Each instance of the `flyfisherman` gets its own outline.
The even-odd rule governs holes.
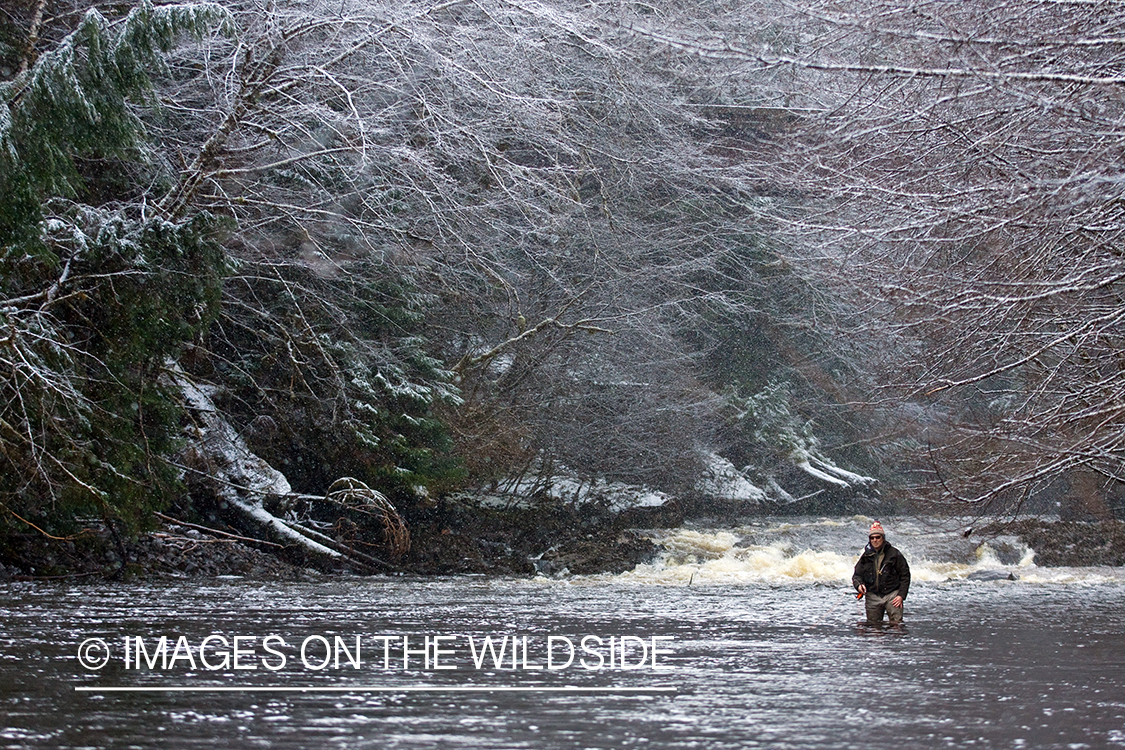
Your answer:
[[[908,593],[910,581],[910,569],[904,556],[886,540],[886,533],[880,522],[875,521],[869,529],[869,541],[856,564],[852,579],[853,585],[865,601],[867,619],[868,623],[882,623],[885,612],[892,623],[902,622],[903,616],[903,602]]]

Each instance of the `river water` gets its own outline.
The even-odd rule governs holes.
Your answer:
[[[892,543],[904,550],[914,573],[904,627],[868,626],[847,581],[870,519],[764,519],[736,529],[685,528],[658,534],[670,551],[661,561],[622,575],[528,579],[375,577],[307,583],[266,583],[231,579],[109,584],[0,584],[0,748],[432,748],[867,748],[871,747],[1078,748],[1125,747],[1125,573],[1119,568],[1038,569],[1032,551],[1004,538],[984,545],[919,520],[884,519]],[[979,580],[1010,572],[1018,580]]]

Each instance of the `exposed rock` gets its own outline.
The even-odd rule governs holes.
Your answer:
[[[597,573],[621,573],[632,569],[639,564],[652,562],[660,548],[649,539],[631,534],[623,534],[616,537],[589,538],[551,548],[536,563],[536,571],[552,576],[565,572],[576,575],[585,575]]]
[[[1091,523],[1067,521],[1050,522],[1033,519],[1026,519],[1012,523],[992,525],[982,530],[986,534],[1016,534],[1028,546],[1035,551],[1035,564],[1046,567],[1071,566],[1125,566],[1125,521],[1107,521]]]
[[[966,580],[983,581],[1005,580],[1012,581],[1017,580],[1017,576],[1012,572],[1001,570],[979,570],[971,573],[966,576]]]

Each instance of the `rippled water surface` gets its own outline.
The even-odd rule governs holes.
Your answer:
[[[667,560],[622,576],[559,580],[359,578],[318,583],[266,584],[236,580],[171,583],[54,585],[19,583],[0,586],[0,701],[0,747],[187,747],[748,748],[956,747],[1031,748],[1125,747],[1125,579],[1118,568],[1041,570],[1017,550],[1008,565],[1022,580],[965,580],[967,575],[998,563],[987,549],[961,561],[957,539],[919,528],[896,537],[917,572],[903,629],[868,627],[846,581],[861,521],[772,523],[732,530],[680,530]],[[605,647],[590,649],[588,666],[600,652],[603,669],[541,669],[547,636],[577,644],[585,636],[626,638],[626,670],[607,668]],[[154,653],[160,635],[185,643],[176,662],[137,669],[124,665],[124,638],[141,636]],[[529,656],[476,668],[467,642],[526,635]],[[199,659],[222,660],[221,640],[199,649],[207,636],[242,637],[240,669],[205,669]],[[82,667],[78,647],[89,638],[104,638],[110,659],[99,671]],[[447,636],[439,663],[457,669],[428,669],[421,651],[426,636]],[[340,665],[315,669],[338,636],[347,648]],[[184,688],[225,688],[226,692],[109,692],[106,688]],[[657,671],[639,642],[661,636]],[[252,692],[261,687],[331,688],[334,692]],[[359,636],[361,668],[347,660]],[[286,664],[262,648],[269,635]],[[417,651],[403,663],[402,637]],[[300,644],[308,643],[308,666],[300,661]]]

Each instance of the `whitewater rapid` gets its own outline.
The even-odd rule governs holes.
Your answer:
[[[676,585],[729,584],[784,584],[807,583],[849,585],[854,565],[865,544],[867,530],[875,519],[864,515],[837,518],[767,518],[731,528],[683,527],[671,530],[647,531],[647,535],[663,549],[655,561],[616,576],[588,576],[592,580],[616,579],[622,582]],[[939,582],[1003,580],[1025,584],[1075,584],[1125,581],[1123,569],[1105,566],[1085,567],[1038,567],[1035,551],[1013,535],[982,536],[965,533],[967,523],[956,520],[934,520],[895,517],[880,520],[888,530],[888,540],[903,552],[910,564],[913,582]]]

